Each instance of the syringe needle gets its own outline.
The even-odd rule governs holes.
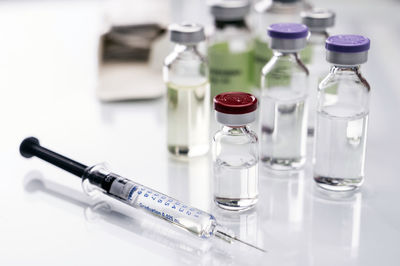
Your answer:
[[[222,226],[218,225],[216,230],[215,232],[215,236],[223,240],[229,242],[227,243],[232,243],[232,239],[233,240],[237,241],[254,248],[262,252],[266,253],[267,251],[263,249],[251,244],[244,241],[236,237],[233,232],[230,232],[226,230],[228,229]]]
[[[261,248],[246,242],[240,239],[235,236],[234,238],[233,236],[233,239],[244,244],[254,248],[262,252],[266,253],[267,251]]]

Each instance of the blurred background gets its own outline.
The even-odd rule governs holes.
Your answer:
[[[247,252],[243,255],[205,254],[194,257],[174,246],[163,245],[159,237],[137,237],[141,230],[130,232],[125,229],[124,220],[112,215],[107,217],[121,226],[100,225],[98,229],[87,224],[82,213],[82,204],[72,204],[78,199],[66,200],[63,194],[72,189],[81,192],[79,181],[65,173],[36,160],[27,161],[18,154],[18,146],[23,138],[31,135],[39,138],[42,144],[90,165],[106,160],[115,171],[153,188],[170,194],[204,210],[211,210],[210,173],[209,158],[205,157],[183,164],[168,157],[166,150],[165,128],[166,118],[164,95],[166,90],[162,80],[162,61],[171,49],[166,31],[167,25],[172,22],[188,21],[201,23],[208,29],[212,23],[206,0],[20,1],[0,1],[0,117],[1,127],[0,150],[0,164],[4,170],[0,190],[0,265],[30,264],[113,263],[130,264],[135,260],[152,265],[162,263],[166,265],[232,265],[246,263]],[[226,218],[226,222],[265,247],[278,251],[261,258],[254,257],[254,264],[278,263],[282,265],[367,265],[399,265],[400,213],[398,190],[400,183],[396,169],[400,139],[400,126],[397,115],[400,111],[400,77],[398,73],[400,33],[400,2],[393,0],[338,0],[334,1],[312,0],[312,4],[317,7],[329,8],[336,12],[336,24],[331,33],[360,34],[371,38],[369,61],[361,68],[372,89],[366,167],[366,182],[362,192],[348,201],[332,203],[316,198],[311,185],[311,171],[309,166],[297,177],[288,183],[263,179],[261,192],[269,203],[242,217]],[[58,192],[33,194],[27,184],[33,180],[49,179],[65,187],[43,183]],[[103,259],[85,251],[93,248],[100,251],[105,246],[112,253],[123,252],[127,257],[104,254]],[[338,219],[332,230],[327,233],[321,224],[331,222],[329,214]],[[127,38],[125,32],[134,32],[133,37]],[[180,239],[167,237],[166,243]]]

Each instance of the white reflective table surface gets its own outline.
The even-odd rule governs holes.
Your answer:
[[[4,5],[0,12],[0,27],[2,34],[0,57],[0,119],[1,123],[0,160],[2,171],[0,190],[0,265],[263,265],[400,265],[400,182],[397,171],[400,127],[396,116],[400,111],[400,99],[398,67],[400,56],[398,51],[400,18],[398,14],[400,6],[399,2],[383,1],[380,6],[371,5],[362,10],[362,14],[353,15],[361,1],[356,1],[349,10],[337,5],[338,23],[336,31],[350,33],[359,32],[370,37],[372,42],[370,58],[363,71],[372,88],[365,185],[358,193],[342,196],[325,194],[314,187],[310,162],[303,171],[288,173],[273,173],[262,170],[260,178],[260,199],[256,210],[240,213],[228,213],[217,210],[212,203],[210,158],[206,156],[185,162],[176,161],[168,156],[165,146],[165,99],[111,103],[105,104],[96,100],[95,95],[98,18],[96,3],[90,1],[71,6],[65,2],[49,5],[41,3],[26,3],[22,6]],[[268,249],[267,255],[238,244],[229,245],[219,240],[209,242],[200,240],[163,222],[104,197],[90,198],[83,193],[79,179],[38,159],[24,159],[19,155],[18,146],[23,137],[37,136],[43,145],[88,165],[106,161],[114,172],[179,199],[193,206],[213,213],[221,223],[233,229],[241,239]],[[137,87],[143,81],[138,77]]]

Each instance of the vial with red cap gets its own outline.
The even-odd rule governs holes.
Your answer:
[[[214,105],[216,120],[222,125],[220,129],[213,138],[214,185],[214,200],[217,205],[223,209],[237,211],[252,208],[256,203],[258,199],[258,139],[256,133],[251,130],[248,125],[256,120],[257,98],[251,94],[242,92],[227,92],[217,95],[214,99]]]

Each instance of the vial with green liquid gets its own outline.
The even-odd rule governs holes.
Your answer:
[[[272,24],[289,22],[294,23],[300,23],[300,13],[304,10],[310,9],[310,5],[304,1],[298,0],[262,0],[255,4],[254,8],[255,12],[255,23],[254,58],[254,76],[255,86],[259,88],[261,87],[261,72],[266,63],[273,57],[273,51],[269,48],[270,38],[265,33],[268,26]]]
[[[207,153],[209,149],[209,134],[210,90],[208,78],[208,68],[206,60],[199,52],[197,47],[199,43],[205,40],[204,30],[202,26],[197,24],[172,24],[169,28],[171,40],[176,44],[172,53],[167,56],[164,62],[163,74],[167,89],[167,141],[168,151],[172,154],[181,158],[199,156]]]
[[[231,0],[229,1],[218,1],[211,5],[211,12],[215,21],[214,31],[209,41],[207,50],[210,70],[211,93],[213,97],[223,92],[236,91],[247,92],[251,92],[253,87],[253,41],[250,29],[249,29],[245,20],[250,10],[250,3],[246,0]]]

